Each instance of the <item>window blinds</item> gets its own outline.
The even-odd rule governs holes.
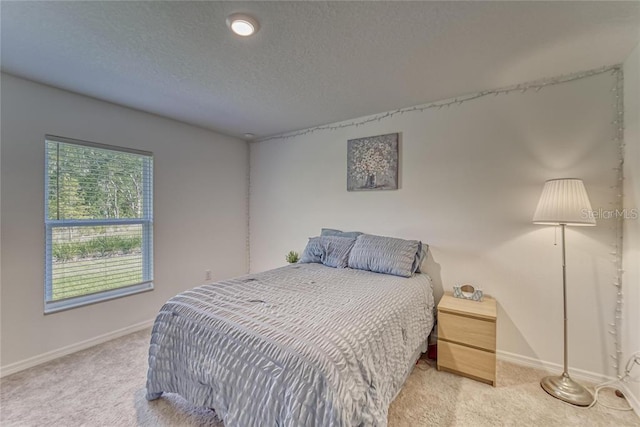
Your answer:
[[[45,204],[46,258],[45,311],[53,311],[152,288],[152,232],[153,226],[152,187],[152,154],[146,152],[124,149],[51,136],[46,137]]]

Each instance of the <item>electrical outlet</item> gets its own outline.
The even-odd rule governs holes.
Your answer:
[[[205,280],[209,281],[212,280],[212,274],[211,270],[206,270],[205,273]]]

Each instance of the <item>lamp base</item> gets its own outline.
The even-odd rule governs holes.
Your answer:
[[[589,406],[593,401],[593,397],[589,391],[584,387],[571,379],[565,372],[561,376],[549,376],[542,379],[540,383],[543,389],[552,396],[571,404],[578,406]]]

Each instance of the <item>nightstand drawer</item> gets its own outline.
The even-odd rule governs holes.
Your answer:
[[[495,351],[496,345],[496,323],[490,321],[448,313],[440,310],[438,313],[438,338],[488,350]]]
[[[493,353],[464,346],[453,343],[438,340],[438,369],[442,369],[481,380],[495,386],[496,360],[496,355]]]

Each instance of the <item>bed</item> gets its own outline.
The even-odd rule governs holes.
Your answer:
[[[297,264],[202,286],[184,292],[169,300],[159,312],[152,331],[147,382],[147,400],[157,399],[165,392],[177,393],[194,405],[212,408],[227,426],[386,426],[388,407],[399,391],[421,353],[426,351],[427,339],[433,325],[433,295],[431,282],[426,274],[415,274],[408,278],[349,268],[334,268],[318,263]]]

